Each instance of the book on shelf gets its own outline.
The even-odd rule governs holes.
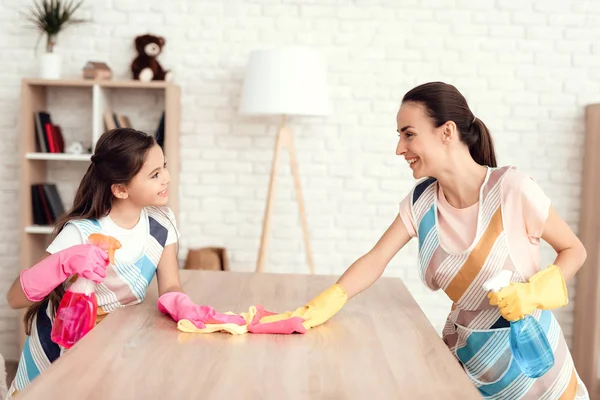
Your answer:
[[[155,138],[159,146],[162,148],[164,147],[165,125],[165,113],[163,112],[160,119],[159,124],[155,133]]]
[[[64,206],[55,183],[43,183],[41,184],[31,184],[31,191],[32,211],[33,223],[36,225],[51,225],[55,223],[58,218],[62,216],[65,212]]]
[[[105,130],[107,131],[118,128],[131,128],[131,122],[127,116],[109,111],[104,113],[104,122]]]
[[[127,116],[110,111],[104,112],[104,122],[105,130],[107,131],[118,128],[132,128],[131,122]],[[164,143],[165,129],[165,114],[163,110],[156,130],[154,136],[159,146],[163,147]]]
[[[54,124],[49,113],[46,111],[38,111],[34,113],[34,118],[36,141],[36,151],[44,153],[64,153],[65,147],[64,139],[60,125]]]

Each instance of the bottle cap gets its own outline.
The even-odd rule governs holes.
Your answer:
[[[483,289],[486,291],[492,291],[497,292],[503,288],[509,286],[512,275],[512,272],[508,270],[502,270],[494,276],[486,281],[483,285]]]

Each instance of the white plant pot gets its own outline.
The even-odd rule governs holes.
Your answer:
[[[44,79],[59,79],[61,75],[62,59],[62,55],[55,53],[47,53],[42,54],[40,62],[40,77]]]

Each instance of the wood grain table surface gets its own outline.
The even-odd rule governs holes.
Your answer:
[[[263,335],[255,334],[233,335],[226,333],[196,334],[179,332],[174,321],[158,312],[156,306],[156,285],[154,280],[143,303],[115,311],[19,394],[18,399],[358,399],[476,399],[481,398],[400,279],[383,277],[368,289],[350,300],[342,310],[326,323],[303,334],[283,335]],[[183,287],[196,303],[213,306],[217,311],[246,312],[251,305],[262,304],[266,309],[279,312],[295,309],[335,282],[335,276],[181,270]]]

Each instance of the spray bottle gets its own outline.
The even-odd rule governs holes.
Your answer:
[[[69,349],[92,329],[95,325],[97,313],[97,299],[95,293],[95,282],[77,275],[76,279],[66,291],[59,305],[53,324],[51,335],[51,340],[67,349]],[[114,265],[114,251],[121,247],[120,243],[112,237],[100,234],[93,234],[88,237],[89,244],[96,245],[108,252],[110,265]]]
[[[515,360],[524,374],[531,378],[537,378],[545,374],[554,364],[554,354],[546,336],[542,328],[536,319],[530,315],[526,315],[521,319],[510,323],[510,346]],[[513,272],[507,270],[503,270],[483,284],[483,290],[497,292],[510,285],[510,280]]]

